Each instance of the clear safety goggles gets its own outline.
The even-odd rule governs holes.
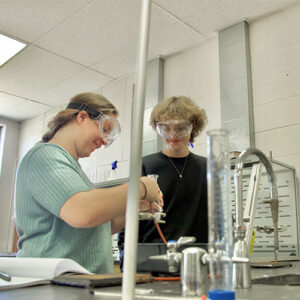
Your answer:
[[[169,139],[173,136],[175,136],[180,139],[185,137],[189,135],[191,133],[193,125],[189,121],[183,120],[171,120],[173,121],[158,122],[156,125],[157,132],[159,133],[161,137],[165,139]]]
[[[77,109],[81,111],[85,111],[89,114],[90,118],[97,121],[99,127],[100,133],[102,137],[105,141],[107,144],[103,146],[106,148],[110,146],[117,138],[119,135],[121,131],[121,127],[117,119],[109,115],[107,115],[94,109],[90,107],[86,104],[74,103],[69,103],[67,107],[68,108]]]
[[[101,113],[102,115],[97,120],[99,127],[100,133],[103,138],[107,143],[107,144],[103,146],[106,148],[110,146],[117,138],[121,132],[121,128],[119,123],[117,119],[108,115]]]

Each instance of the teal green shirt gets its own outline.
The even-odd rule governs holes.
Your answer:
[[[69,258],[74,260],[91,272],[100,273],[104,273],[113,272],[113,262],[111,236],[111,222],[92,228],[73,228],[59,218],[60,209],[66,201],[73,195],[82,191],[88,191],[95,188],[82,170],[78,162],[66,151],[62,148],[54,144],[48,143],[41,143],[32,148],[23,158],[18,168],[16,183],[15,200],[16,225],[19,236],[18,246],[19,250],[17,255],[20,257],[42,257]]]

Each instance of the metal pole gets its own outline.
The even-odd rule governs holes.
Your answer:
[[[134,300],[136,267],[138,226],[138,214],[140,194],[140,184],[141,168],[143,123],[145,100],[145,88],[147,61],[148,47],[150,19],[151,0],[143,0],[142,3],[140,25],[140,32],[138,54],[137,62],[136,85],[133,107],[132,116],[131,144],[130,161],[130,175],[128,191],[126,215],[126,226],[124,258],[124,269],[122,289],[122,300]]]

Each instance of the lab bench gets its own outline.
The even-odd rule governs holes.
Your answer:
[[[87,289],[54,285],[44,285],[38,286],[5,291],[0,292],[0,300],[20,300],[41,300],[39,299],[56,300],[64,299],[67,300],[97,300],[121,299],[121,287],[108,287],[95,289],[95,294],[90,294]],[[300,299],[300,280],[298,285],[287,285],[285,286],[279,285],[253,284],[252,289],[236,290],[236,299],[263,300],[278,300],[289,299],[290,296],[294,299]],[[155,294],[152,294],[140,296],[136,295],[134,299],[138,300],[141,299],[170,299],[198,299],[194,297],[185,298],[180,295],[181,291],[180,282],[151,282],[153,283],[138,284],[136,287],[138,292],[149,292],[153,290]],[[251,271],[252,275],[252,279],[264,277],[264,275],[273,276],[287,274],[300,274],[300,261],[291,261],[292,266],[288,267],[273,269],[252,268]]]

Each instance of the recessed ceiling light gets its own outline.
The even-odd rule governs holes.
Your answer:
[[[0,35],[0,67],[4,64],[10,59],[23,49],[23,48],[27,46],[27,45],[14,39],[8,37],[1,34]]]

